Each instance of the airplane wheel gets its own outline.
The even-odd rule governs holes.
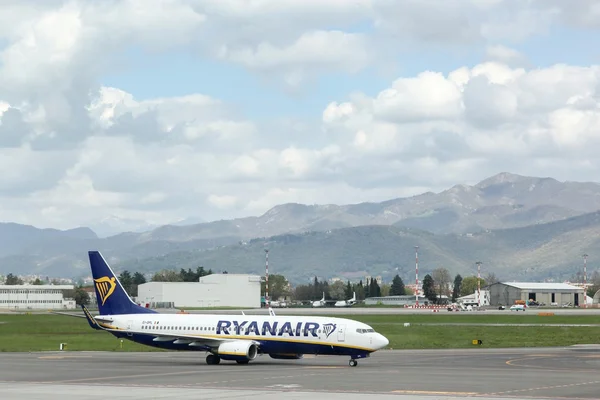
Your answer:
[[[349,366],[352,367],[356,367],[358,363],[357,360],[351,359],[349,362]]]
[[[213,354],[209,354],[206,358],[206,363],[209,365],[216,365],[220,363],[220,357],[217,356]]]
[[[237,360],[235,361],[239,364],[248,364],[249,362],[249,360]]]

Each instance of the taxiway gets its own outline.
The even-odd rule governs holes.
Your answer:
[[[282,361],[263,356],[247,365],[225,362],[217,366],[205,365],[203,353],[182,353],[160,352],[146,353],[76,352],[0,353],[0,391],[3,399],[41,399],[45,400],[72,399],[106,399],[109,392],[111,399],[156,398],[253,398],[265,400],[281,398],[282,394],[291,399],[362,399],[367,394],[376,395],[378,399],[461,399],[469,397],[488,399],[538,398],[543,399],[583,399],[598,398],[600,383],[597,371],[600,366],[600,348],[593,346],[576,346],[567,348],[523,349],[488,349],[380,351],[367,360],[360,360],[357,368],[348,367],[346,357],[308,356],[298,361]]]

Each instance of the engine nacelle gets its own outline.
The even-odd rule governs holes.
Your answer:
[[[253,360],[257,357],[258,353],[258,346],[250,341],[240,340],[236,341],[230,341],[220,344],[217,351],[220,358],[226,360]]]
[[[285,359],[289,360],[296,359],[301,359],[303,358],[303,354],[290,354],[274,353],[270,353],[269,356],[274,359]]]

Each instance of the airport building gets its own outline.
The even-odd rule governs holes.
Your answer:
[[[150,282],[139,285],[137,300],[141,305],[158,308],[163,304],[172,304],[175,308],[208,307],[228,307],[261,308],[261,277],[257,275],[235,274],[212,274],[200,278],[198,282]]]
[[[478,294],[478,292],[473,293],[473,294],[457,298],[455,302],[460,303],[466,306],[470,305],[473,306],[490,306],[490,294],[489,290],[480,290]]]
[[[416,304],[416,300],[415,295],[395,295],[391,296],[371,297],[365,299],[365,305],[377,305],[404,306],[412,306]],[[423,296],[419,296],[419,305],[428,305],[430,301]]]
[[[560,306],[569,304],[573,306],[583,305],[584,299],[584,290],[579,287],[563,283],[542,283],[520,282],[504,282],[500,283],[495,283],[486,287],[489,292],[490,305],[495,306],[502,305],[509,306],[515,304],[516,301],[527,301],[531,300],[548,305],[556,305]]]
[[[63,290],[70,290],[74,289],[74,285],[0,285],[0,309],[14,309],[18,310],[43,309],[76,309],[75,299],[65,299],[63,295]]]

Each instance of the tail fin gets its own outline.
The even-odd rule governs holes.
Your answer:
[[[133,302],[124,289],[112,270],[102,256],[99,251],[89,251],[89,257],[94,283],[100,315],[138,314],[141,313],[155,313],[155,311],[139,306]]]

